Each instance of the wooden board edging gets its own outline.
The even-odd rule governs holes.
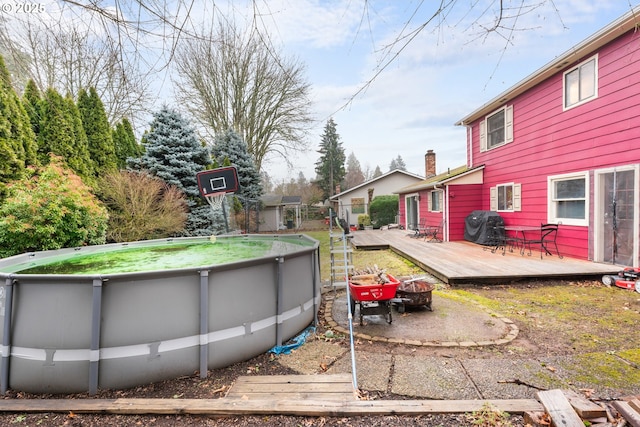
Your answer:
[[[0,412],[25,412],[29,413],[60,412],[116,414],[126,415],[155,414],[167,415],[180,414],[207,415],[285,415],[308,416],[355,416],[378,415],[416,415],[444,413],[469,413],[483,409],[483,405],[490,404],[500,410],[513,414],[521,414],[528,411],[543,411],[543,406],[535,399],[489,400],[382,400],[362,401],[278,400],[261,400],[243,401],[221,398],[219,399],[12,399],[0,400]]]

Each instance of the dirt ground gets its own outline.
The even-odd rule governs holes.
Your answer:
[[[133,415],[127,416],[103,414],[44,413],[40,414],[6,413],[0,415],[0,426],[91,426],[95,427],[118,426],[192,426],[196,427],[213,426],[232,426],[236,427],[259,426],[337,426],[368,427],[393,425],[414,426],[437,426],[446,427],[485,426],[522,427],[524,423],[521,416],[502,418],[495,414],[441,414],[421,416],[334,417],[256,416],[230,417],[216,417],[181,415]],[[556,323],[552,318],[555,314],[536,301],[521,301],[517,304],[509,300],[510,286],[538,287],[547,285],[540,283],[529,283],[499,287],[473,288],[468,290],[469,295],[489,298],[519,325],[520,331],[518,338],[508,346],[474,349],[451,349],[410,348],[402,345],[376,342],[379,351],[400,354],[404,352],[421,351],[448,357],[469,356],[480,358],[494,356],[547,356],[551,354],[570,354],[576,351],[577,342],[575,337],[584,334],[594,327],[588,321],[580,320],[580,314],[570,325],[577,330],[575,335],[566,331],[568,324],[566,318]],[[3,399],[54,398],[84,399],[99,398],[111,399],[116,398],[221,398],[239,375],[253,375],[300,374],[279,362],[279,355],[263,354],[248,361],[225,368],[210,371],[206,379],[200,379],[197,372],[190,376],[127,390],[103,390],[95,398],[84,394],[65,396],[42,396],[10,391]],[[637,319],[640,312],[640,298],[637,293],[617,289],[616,304]],[[605,304],[601,316],[594,305],[576,304],[585,307],[583,316],[586,320],[595,317],[602,321],[605,310],[616,311]],[[368,394],[364,389],[364,394],[371,399],[401,400],[415,397],[376,392]],[[559,284],[570,287],[570,293],[581,294],[581,290],[602,286],[597,282]],[[315,339],[326,339],[327,325],[324,320],[324,304],[320,307],[319,324]],[[348,339],[343,337],[334,340],[331,344],[348,347]],[[638,340],[633,336],[629,345],[637,347]],[[549,295],[554,291],[543,288]]]

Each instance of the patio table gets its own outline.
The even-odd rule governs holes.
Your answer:
[[[521,255],[524,255],[525,248],[529,240],[540,239],[541,226],[512,225],[506,225],[504,228],[506,232],[513,232],[513,236],[506,239],[512,242],[520,248]],[[536,234],[531,232],[538,232]]]

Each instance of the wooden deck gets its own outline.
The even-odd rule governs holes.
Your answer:
[[[454,284],[508,281],[522,279],[549,278],[571,278],[576,279],[599,278],[605,274],[615,274],[622,268],[618,266],[574,259],[565,257],[561,259],[556,256],[544,256],[540,259],[540,253],[534,250],[531,256],[517,252],[512,253],[508,251],[503,255],[501,250],[493,254],[490,249],[480,245],[465,241],[437,243],[409,237],[411,231],[401,230],[370,230],[353,232],[350,239],[352,246],[358,249],[390,249],[413,262],[445,283]]]

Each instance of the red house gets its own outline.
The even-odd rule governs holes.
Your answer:
[[[408,226],[415,222],[445,219],[444,240],[463,240],[465,219],[473,210],[490,210],[500,213],[506,225],[523,225],[538,226],[542,223],[560,223],[557,241],[561,254],[572,257],[639,267],[640,213],[640,74],[640,8],[636,8],[571,49],[456,123],[467,128],[467,157],[465,166],[400,190],[400,219]],[[433,201],[440,201],[435,210]]]

